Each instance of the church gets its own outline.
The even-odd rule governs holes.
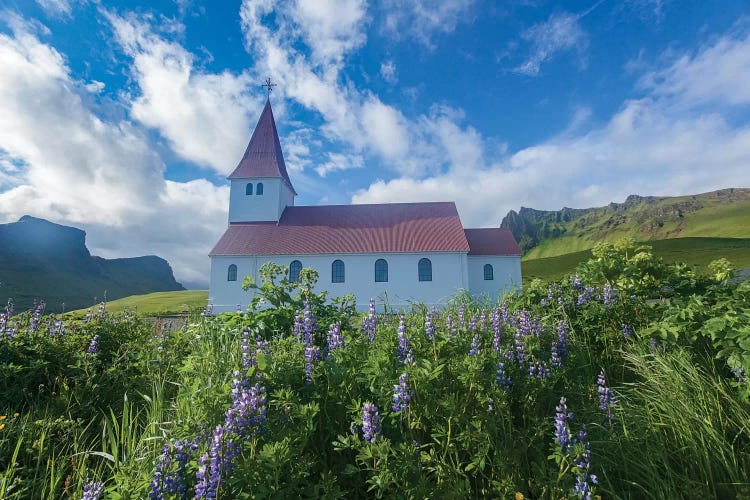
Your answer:
[[[327,290],[329,298],[350,294],[356,296],[357,310],[367,310],[370,298],[395,308],[405,308],[416,302],[438,307],[459,291],[466,290],[474,296],[488,296],[494,301],[501,293],[521,288],[521,251],[511,232],[500,228],[467,229],[463,227],[454,202],[442,202],[309,206],[295,206],[296,192],[287,171],[269,98],[266,103],[242,159],[228,178],[231,184],[227,228],[209,255],[211,263],[209,301],[215,313],[245,309],[254,292],[242,290],[243,276],[250,276],[259,283],[258,269],[268,261],[289,267],[290,280],[296,280],[302,268],[313,268],[319,275],[316,291]]]

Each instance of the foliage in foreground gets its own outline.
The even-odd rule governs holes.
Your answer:
[[[40,311],[0,316],[0,379],[9,381],[0,387],[0,498],[95,498],[100,491],[112,498],[366,497],[499,497],[564,498],[571,497],[735,498],[750,495],[750,410],[747,374],[750,369],[750,284],[728,286],[731,267],[718,262],[707,276],[683,266],[666,266],[646,250],[625,242],[617,246],[601,245],[576,275],[553,284],[532,283],[522,296],[507,296],[500,304],[481,304],[461,295],[440,312],[418,307],[403,313],[354,315],[349,304],[329,305],[311,293],[312,287],[290,284],[282,270],[278,281],[255,286],[274,307],[263,311],[258,299],[249,313],[209,317],[195,313],[182,329],[145,323],[133,316],[99,313],[79,322],[63,322]]]

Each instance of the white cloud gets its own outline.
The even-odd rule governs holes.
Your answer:
[[[291,13],[292,17],[304,34],[305,41],[312,50],[314,60],[329,61],[340,63],[345,54],[363,45],[367,39],[364,30],[366,22],[366,0],[296,0],[291,6]]]
[[[744,89],[738,89],[737,75],[744,75],[750,64],[744,55],[750,48],[750,38],[744,35],[729,35],[704,47],[693,56],[685,56],[647,78],[651,92],[644,98],[626,101],[604,126],[582,130],[589,110],[576,110],[569,126],[558,137],[488,162],[483,153],[487,149],[480,135],[470,129],[452,130],[453,119],[442,126],[444,136],[460,138],[447,169],[423,178],[402,177],[389,181],[377,181],[354,195],[352,201],[356,203],[443,200],[456,200],[464,224],[496,227],[508,210],[526,206],[542,209],[558,209],[564,206],[584,207],[604,205],[611,201],[623,201],[628,194],[657,195],[675,195],[704,192],[727,187],[744,187],[750,185],[750,123],[734,124],[716,111],[704,112],[674,103],[723,102],[728,110],[748,103]],[[459,158],[474,158],[471,168],[462,168]],[[730,97],[723,97],[724,92],[735,91]]]
[[[558,54],[565,52],[577,52],[579,64],[584,64],[585,52],[588,46],[588,36],[581,26],[579,21],[582,16],[565,12],[551,14],[546,21],[535,24],[522,33],[521,37],[530,44],[530,54],[523,63],[516,67],[513,71],[530,76],[537,76],[540,72],[541,65],[550,60]]]
[[[380,74],[383,79],[390,84],[394,84],[398,81],[397,72],[396,66],[392,60],[386,60],[381,63],[380,70]]]
[[[98,81],[94,80],[89,83],[85,84],[84,88],[89,92],[93,94],[97,94],[102,92],[102,91],[105,87],[105,83]]]
[[[335,171],[339,171],[362,168],[364,167],[364,161],[362,157],[358,155],[349,155],[338,153],[329,153],[327,161],[315,169],[318,174],[322,177],[324,177],[329,173]]]
[[[69,17],[72,13],[72,4],[76,2],[76,0],[36,0],[36,3],[50,15],[57,17]]]
[[[127,55],[133,58],[132,71],[140,91],[131,104],[132,117],[147,126],[157,129],[169,142],[171,148],[184,159],[209,167],[220,173],[228,174],[236,165],[249,139],[251,122],[259,113],[260,100],[253,96],[250,89],[259,90],[255,79],[245,72],[236,75],[228,71],[217,74],[207,73],[196,67],[193,55],[176,42],[169,41],[153,33],[147,19],[131,16],[121,17],[111,12],[103,12],[114,28],[117,40]]]
[[[416,40],[429,48],[434,48],[434,39],[437,35],[453,32],[459,23],[469,21],[475,5],[475,0],[412,0],[405,2],[398,0],[385,0],[380,4],[384,20],[382,26],[383,31],[393,39],[398,40],[405,36]]]
[[[99,117],[83,97],[86,84],[73,78],[63,55],[37,38],[23,23],[14,22],[12,35],[0,34],[0,110],[0,193],[0,221],[14,221],[22,215],[29,214],[87,229],[91,251],[110,257],[121,257],[154,253],[168,259],[178,279],[205,283],[208,270],[207,253],[226,223],[227,189],[215,187],[204,179],[185,183],[166,181],[163,176],[164,164],[154,151],[144,133],[128,121],[108,121]]]

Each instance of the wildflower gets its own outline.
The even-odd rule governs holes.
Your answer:
[[[633,328],[629,325],[625,323],[621,323],[621,330],[623,335],[623,339],[625,340],[629,340],[634,336],[634,332]]]
[[[226,459],[222,456],[225,428],[223,425],[217,425],[212,434],[212,439],[209,450],[201,456],[196,474],[198,481],[195,488],[195,498],[217,498],[220,487]]]
[[[573,275],[575,276],[570,276],[569,280],[572,288],[579,291],[583,290],[584,286],[583,282],[579,276],[577,275]]]
[[[522,367],[525,361],[525,346],[522,334],[520,332],[520,327],[514,336],[513,353],[515,358],[518,363],[519,367]]]
[[[312,382],[312,378],[314,367],[314,362],[319,360],[321,356],[320,348],[316,346],[310,347],[305,347],[305,379],[307,384],[310,384]]]
[[[37,331],[39,323],[41,319],[45,306],[45,302],[46,301],[42,300],[38,302],[35,301],[30,324],[28,330],[31,332]]]
[[[460,305],[458,309],[458,314],[459,326],[460,330],[465,328],[465,316],[466,308],[464,305]]]
[[[565,396],[562,396],[559,404],[556,408],[555,425],[555,440],[561,447],[562,453],[567,453],[568,450],[571,444],[571,434],[568,423],[574,416],[572,412],[568,412]]]
[[[548,366],[544,362],[540,361],[533,361],[529,366],[528,373],[529,377],[533,377],[541,379],[547,379],[551,378],[551,373]]]
[[[583,444],[584,450],[580,458],[575,462],[577,475],[577,481],[574,489],[574,493],[580,495],[582,500],[592,500],[591,490],[592,485],[599,483],[595,474],[590,474],[590,467],[591,455],[590,444],[587,437],[585,424],[584,423],[577,436],[579,442]]]
[[[398,359],[405,365],[415,365],[413,351],[406,335],[406,324],[404,315],[401,315],[400,318],[398,330]]]
[[[407,378],[407,374],[403,373],[399,379],[399,384],[394,385],[393,390],[393,401],[392,408],[394,412],[399,412],[407,408],[413,394],[408,387]]]
[[[659,347],[659,346],[655,338],[654,337],[650,337],[650,347],[652,352],[656,352],[660,350]]]
[[[472,316],[469,323],[468,329],[471,331],[475,331],[477,330],[478,320],[476,315],[472,315]]]
[[[104,483],[99,481],[94,482],[90,482],[84,485],[83,489],[83,493],[82,500],[98,500],[104,491]]]
[[[603,303],[606,308],[612,305],[616,302],[616,297],[617,289],[613,288],[608,282],[603,287]]]
[[[368,315],[362,319],[362,329],[366,336],[369,342],[373,342],[375,338],[377,326],[377,318],[376,313],[375,302],[373,298],[370,298],[369,309]]]
[[[559,354],[559,341],[554,339],[551,346],[550,355],[550,362],[552,367],[559,370],[562,366],[562,361]]]
[[[341,322],[337,322],[330,325],[327,338],[329,352],[344,347],[344,339],[341,333]]]
[[[582,306],[586,304],[593,299],[594,295],[595,289],[591,287],[585,287],[579,295],[577,299],[577,306]]]
[[[482,310],[480,315],[479,318],[479,323],[478,327],[482,332],[486,331],[487,325],[486,326],[487,316],[486,311]]]
[[[494,410],[494,400],[491,398],[488,399],[487,410],[489,412],[493,412]]]
[[[512,385],[512,381],[506,373],[506,369],[505,365],[502,361],[498,363],[496,373],[496,381],[499,386],[506,392],[510,391]]]
[[[430,315],[429,312],[426,316],[425,323],[425,334],[428,340],[433,341],[434,339],[434,327],[431,321]]]
[[[362,406],[362,424],[363,438],[367,441],[373,443],[379,438],[381,434],[380,419],[378,409],[374,404],[367,402]]]
[[[456,327],[455,323],[451,314],[448,314],[445,320],[446,328],[451,335],[452,335],[456,333]]]
[[[606,382],[605,374],[602,368],[597,378],[597,390],[599,397],[599,408],[604,411],[610,421],[615,419],[612,409],[616,404],[613,390],[607,387]]]
[[[242,333],[241,347],[242,357],[242,366],[245,371],[249,370],[255,363],[254,357],[250,351],[250,331],[246,327]]]
[[[502,328],[500,312],[499,308],[494,308],[490,316],[491,327],[493,331],[493,348],[495,352],[499,353],[501,348],[501,342]]]
[[[295,315],[294,320],[293,329],[293,333],[298,342],[302,342],[303,317],[302,313],[298,311]]]
[[[87,353],[90,355],[97,355],[98,351],[98,347],[99,335],[97,334],[92,338],[89,345],[87,349]]]
[[[315,333],[317,329],[317,320],[309,300],[306,300],[303,313],[303,342],[305,346],[309,346],[313,344]]]
[[[569,330],[568,326],[565,320],[559,320],[557,328],[557,335],[558,339],[557,345],[558,353],[561,358],[564,358],[568,356],[567,339],[567,334]]]
[[[741,383],[746,383],[747,381],[746,372],[743,366],[738,366],[734,368],[732,368],[732,371],[734,375],[736,380]]]
[[[513,317],[510,312],[509,310],[507,301],[503,301],[501,305],[500,311],[502,318],[503,323],[510,325],[514,324],[513,323]]]

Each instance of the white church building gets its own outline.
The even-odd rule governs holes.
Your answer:
[[[231,182],[228,227],[209,255],[211,263],[209,301],[215,313],[245,309],[254,292],[242,290],[243,276],[250,276],[260,284],[258,269],[268,261],[289,267],[290,279],[296,280],[302,268],[312,268],[319,274],[316,291],[328,290],[329,298],[350,294],[356,296],[358,310],[367,309],[370,297],[398,308],[417,302],[438,306],[461,290],[495,299],[504,292],[521,287],[521,251],[511,232],[500,228],[468,229],[463,227],[454,202],[444,202],[310,206],[294,206],[296,193],[286,167],[269,99],[265,106],[241,161],[228,178]]]

